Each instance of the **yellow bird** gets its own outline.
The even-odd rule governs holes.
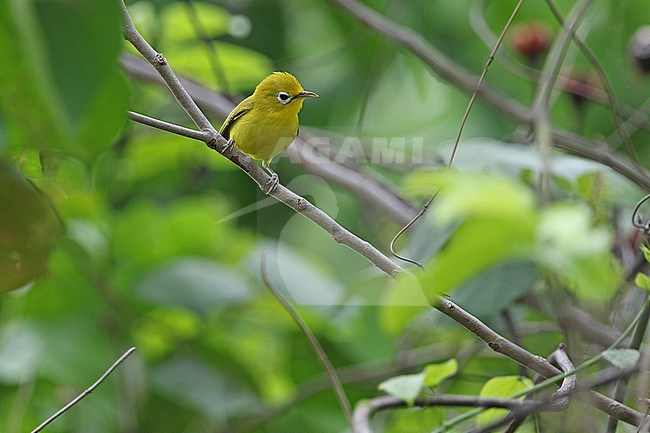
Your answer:
[[[296,138],[299,130],[299,121],[298,114],[302,107],[304,98],[319,97],[316,93],[304,90],[297,78],[286,72],[274,72],[259,83],[253,94],[245,99],[235,107],[225,120],[219,132],[228,141],[225,152],[234,145],[241,151],[255,159],[262,161],[262,166],[271,174],[267,195],[276,188],[278,181],[278,176],[269,166],[273,158],[287,149]]]

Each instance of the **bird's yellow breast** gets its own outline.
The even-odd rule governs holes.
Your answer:
[[[235,146],[245,153],[256,159],[268,162],[276,156],[286,150],[295,139],[298,133],[299,125],[298,111],[299,111],[303,101],[294,101],[295,106],[285,107],[281,110],[267,109],[261,104],[254,104],[248,112],[241,116],[233,125],[230,131],[230,135],[235,141]]]

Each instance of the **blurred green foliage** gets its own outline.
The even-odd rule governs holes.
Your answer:
[[[425,271],[394,282],[300,216],[261,194],[246,175],[200,143],[126,122],[127,108],[190,127],[189,120],[163,87],[129,78],[119,67],[119,56],[135,52],[122,41],[119,2],[11,1],[0,1],[0,272],[0,432],[29,431],[90,385],[130,345],[139,348],[101,387],[49,427],[50,432],[196,431],[299,432],[346,432],[346,422],[310,345],[260,279],[260,251],[268,251],[268,274],[274,286],[284,291],[314,331],[341,375],[352,403],[384,391],[410,401],[425,391],[508,396],[527,384],[514,363],[484,350],[454,361],[476,338],[425,305],[439,294],[448,295],[499,332],[509,333],[501,312],[508,310],[524,323],[554,320],[515,302],[528,293],[562,293],[600,319],[609,320],[608,304],[637,292],[622,283],[623,263],[613,252],[615,242],[629,242],[628,211],[641,194],[639,188],[601,164],[558,153],[551,160],[553,202],[540,207],[536,191],[543,162],[528,137],[495,110],[479,102],[472,112],[452,172],[443,169],[469,96],[435,76],[413,55],[380,38],[323,0],[220,0],[201,2],[142,0],[128,5],[137,26],[175,70],[212,89],[236,97],[248,95],[260,79],[274,70],[290,70],[322,97],[301,112],[302,127],[337,147],[351,149],[345,137],[358,138],[362,151],[374,142],[403,143],[404,163],[358,155],[364,169],[408,198],[416,207],[439,186],[444,186],[426,218],[408,234],[403,253],[425,264]],[[440,1],[370,0],[364,2],[417,32],[458,63],[478,75],[491,49],[472,29],[471,13],[479,13],[494,38],[509,17],[515,0],[492,0],[482,12],[479,2],[467,0]],[[579,32],[600,61],[627,116],[648,99],[650,80],[639,72],[626,52],[630,36],[650,18],[647,0],[605,1],[590,10]],[[275,164],[282,182],[314,202],[344,226],[384,251],[399,225],[358,196],[305,173],[302,167],[281,156]],[[569,95],[559,92],[553,96],[552,124],[596,141],[615,133],[610,109],[592,102],[577,106]],[[487,82],[525,105],[531,102],[536,86],[510,66],[526,62],[506,40],[488,75]],[[427,432],[458,411],[410,408],[378,416],[377,432]],[[515,22],[542,21],[555,35],[560,27],[542,1],[526,3]],[[557,330],[523,336],[522,346],[535,353],[547,355],[564,336]],[[563,73],[592,70],[582,54],[572,46]],[[640,129],[631,136],[642,165],[648,165],[648,131]],[[575,2],[563,0],[557,5],[565,16]]]

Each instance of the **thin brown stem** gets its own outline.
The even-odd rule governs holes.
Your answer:
[[[340,406],[344,414],[350,423],[352,423],[352,409],[340,379],[329,358],[317,338],[308,325],[279,290],[275,288],[269,279],[266,267],[266,251],[263,249],[260,262],[260,271],[263,282],[276,298],[298,326],[309,342],[320,363],[324,367],[338,400]]]
[[[85,397],[94,391],[98,386],[102,384],[111,373],[127,358],[137,349],[135,347],[131,347],[111,365],[107,371],[92,385],[54,414],[33,430],[31,433],[37,433],[59,417]]]

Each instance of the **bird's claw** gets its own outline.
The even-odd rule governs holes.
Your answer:
[[[229,153],[232,151],[235,142],[233,138],[230,138],[224,145],[222,149],[222,153]]]
[[[268,188],[265,192],[266,195],[268,195],[276,189],[279,182],[279,178],[277,174],[273,173],[270,178],[270,180],[265,184],[268,185]]]

